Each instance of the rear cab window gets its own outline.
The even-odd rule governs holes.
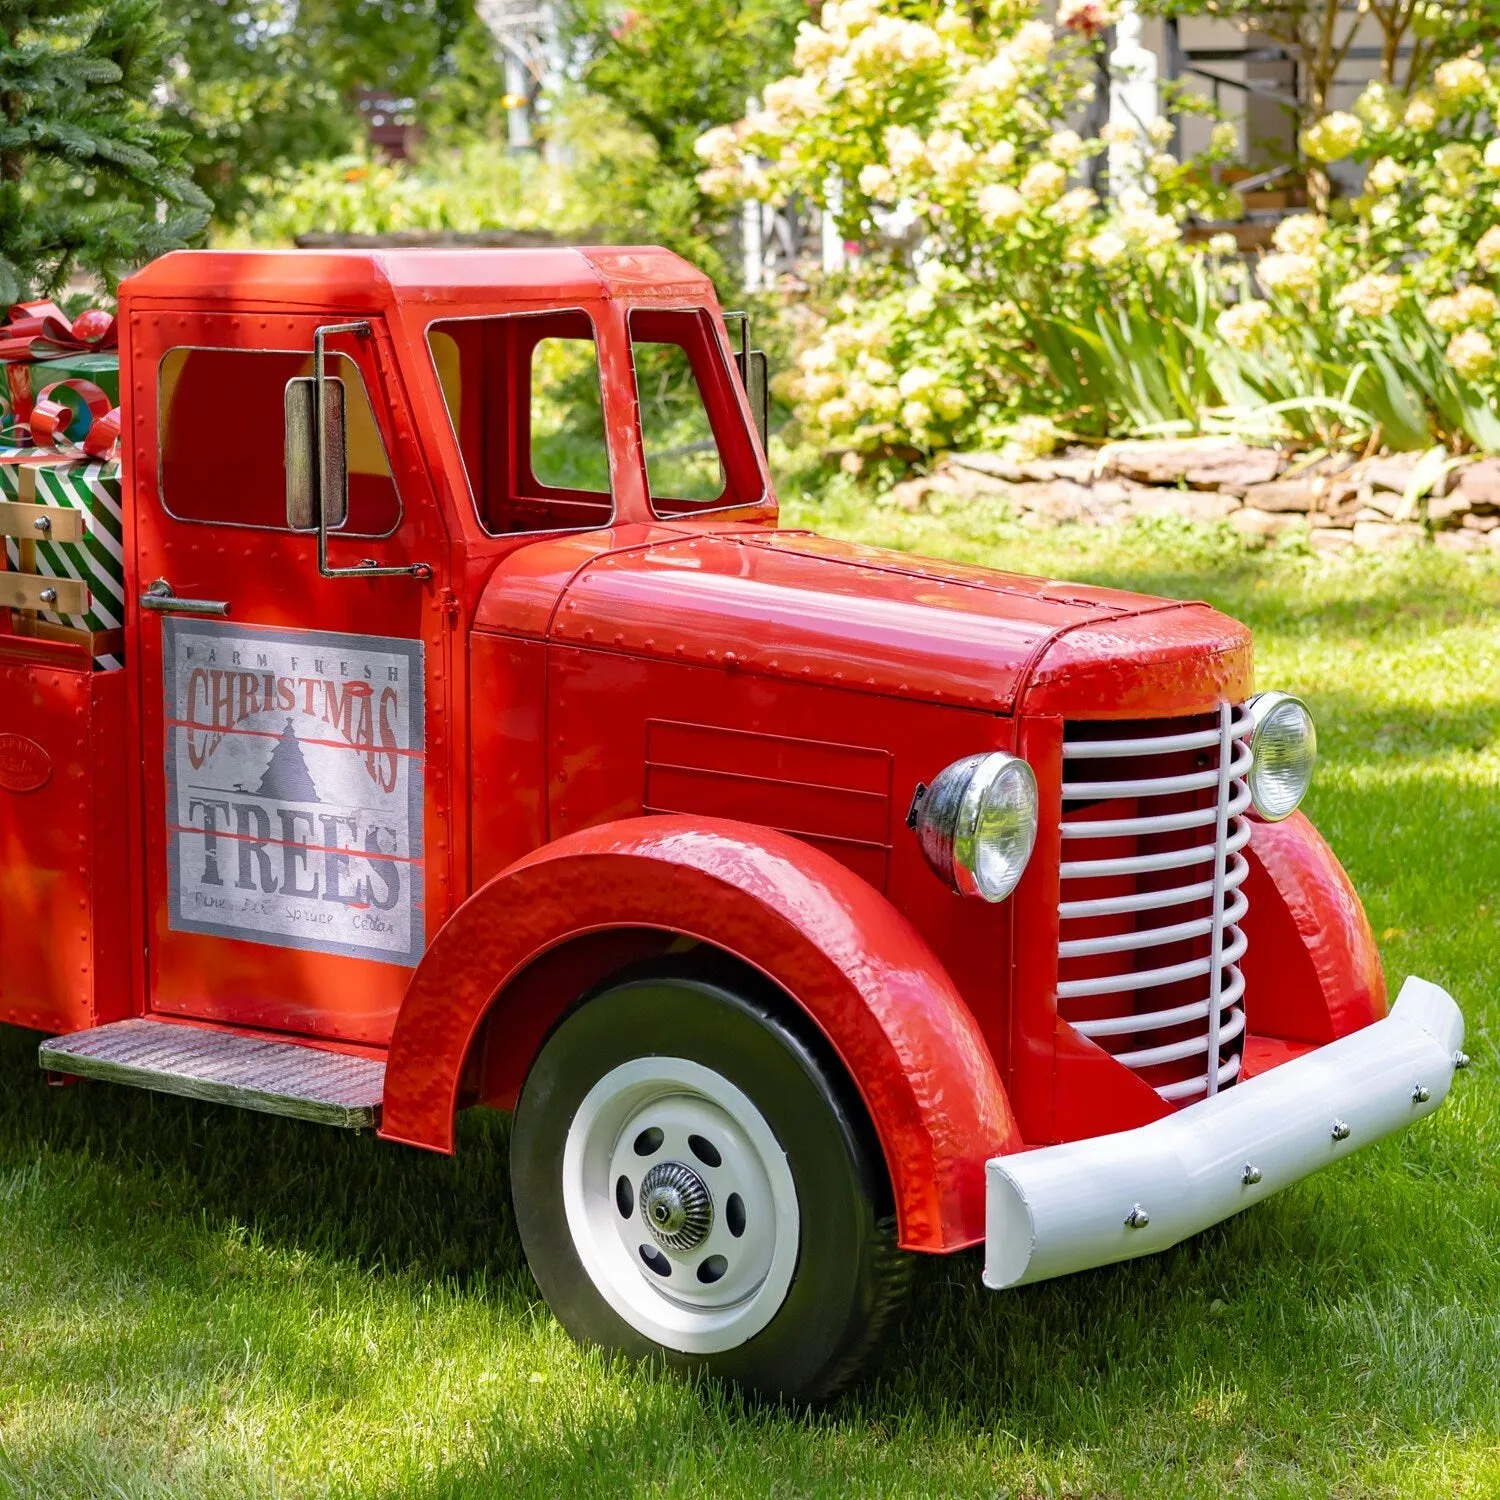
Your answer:
[[[649,497],[653,514],[663,519],[756,505],[765,498],[765,483],[715,321],[706,308],[658,309],[635,308],[628,319]]]

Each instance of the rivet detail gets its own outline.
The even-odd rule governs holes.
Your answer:
[[[1127,1227],[1135,1229],[1146,1227],[1150,1221],[1149,1215],[1140,1203],[1135,1203],[1125,1218],[1124,1222]]]
[[[1414,1104],[1422,1104],[1428,1102],[1431,1097],[1430,1089],[1419,1082],[1414,1087],[1412,1094],[1412,1100]]]
[[[1242,1184],[1246,1186],[1254,1186],[1262,1181],[1262,1171],[1252,1163],[1246,1162],[1243,1167],[1241,1177]]]
[[[1331,1136],[1334,1141],[1343,1141],[1349,1138],[1351,1131],[1349,1125],[1342,1120],[1335,1118],[1332,1123],[1331,1130]]]

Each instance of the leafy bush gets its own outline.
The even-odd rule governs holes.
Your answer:
[[[1371,159],[1371,191],[1338,222],[1303,214],[1281,225],[1276,248],[1249,278],[1230,238],[1188,246],[1180,229],[1186,215],[1232,212],[1210,169],[1233,148],[1233,130],[1216,130],[1206,155],[1181,163],[1163,150],[1172,128],[1162,119],[1087,141],[1067,126],[1091,96],[1090,66],[1081,45],[1108,17],[1098,0],[1065,2],[1057,31],[1021,0],[976,13],[894,0],[830,0],[819,25],[800,28],[793,75],[767,86],[763,111],[700,138],[704,188],[727,199],[809,197],[827,206],[865,251],[847,286],[826,305],[794,373],[781,383],[812,438],[845,455],[846,468],[962,444],[1045,450],[1064,432],[1085,436],[1230,426],[1257,436],[1322,443],[1383,440],[1395,446],[1500,446],[1493,337],[1497,303],[1480,281],[1500,272],[1500,148],[1469,143],[1482,122],[1500,118],[1500,80],[1473,56],[1439,65],[1431,88],[1404,100],[1376,85],[1353,115],[1330,115],[1308,128],[1305,149],[1326,162],[1359,150]],[[1103,204],[1077,179],[1085,164],[1106,148],[1119,193]]]

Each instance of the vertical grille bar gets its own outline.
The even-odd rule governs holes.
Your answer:
[[[1219,717],[1220,733],[1213,886],[1210,961],[1210,982],[1208,992],[1208,1042],[1206,1058],[1206,1090],[1210,1097],[1218,1092],[1221,1022],[1219,1003],[1222,991],[1225,884],[1228,863],[1227,846],[1231,782],[1232,726],[1232,710],[1228,702],[1220,704]]]

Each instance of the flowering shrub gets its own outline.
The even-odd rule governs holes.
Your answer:
[[[1306,154],[1323,164],[1354,157],[1367,165],[1365,193],[1331,219],[1307,213],[1284,221],[1249,279],[1231,241],[1185,245],[1183,219],[1234,212],[1208,169],[1236,148],[1236,130],[1218,126],[1206,155],[1183,163],[1165,150],[1174,132],[1162,119],[1086,140],[1072,128],[1093,88],[1082,45],[1111,21],[1108,0],[1062,0],[1054,30],[1027,0],[1010,0],[978,12],[896,0],[828,0],[819,24],[800,27],[793,74],[766,87],[761,110],[699,138],[703,189],[724,199],[810,197],[836,215],[841,232],[864,247],[860,263],[781,386],[810,434],[856,469],[871,458],[911,459],[949,445],[1034,447],[1055,435],[1176,430],[1241,419],[1270,437],[1500,447],[1497,302],[1484,283],[1500,281],[1500,137],[1486,143],[1500,116],[1500,76],[1472,55],[1444,61],[1410,97],[1373,84],[1352,110],[1329,113],[1302,133]],[[1088,162],[1108,147],[1118,192],[1102,203],[1082,179]]]

